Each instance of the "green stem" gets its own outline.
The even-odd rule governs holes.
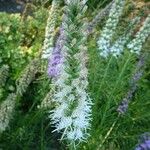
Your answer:
[[[43,132],[43,120],[42,118],[41,127],[41,140],[40,138],[41,144],[41,150],[44,150],[44,133],[46,132]]]
[[[103,145],[106,141],[110,135],[116,124],[120,116],[119,114],[116,120],[115,120],[110,128],[106,134],[100,145],[98,146],[97,150],[101,150],[101,149]]]
[[[101,91],[101,88],[104,83],[106,76],[107,78],[108,71],[112,62],[113,58],[113,56],[110,57],[112,58],[110,58],[104,73],[104,75],[102,79],[101,83],[97,91],[98,91],[98,93]],[[97,95],[96,99],[97,99],[99,94]]]
[[[116,87],[117,87],[119,82],[120,82],[121,78],[124,73],[129,62],[132,55],[130,54],[132,53],[130,53],[128,58],[123,67],[120,74],[119,75],[118,80],[117,80],[113,89],[114,89],[113,92],[115,91]]]
[[[108,99],[104,113],[102,118],[100,126],[102,126],[104,122],[107,111],[109,109],[111,100],[112,100],[114,92],[115,92],[116,88],[117,87],[119,82],[120,82],[121,78],[124,73],[124,71],[125,71],[129,61],[130,61],[131,55],[132,57],[131,53],[130,53],[128,58],[125,63],[122,69],[117,81],[116,82],[114,87],[110,95],[109,94],[109,99]],[[107,68],[108,68],[110,67],[108,67],[111,62],[111,60],[108,64],[108,66],[107,66],[106,70],[109,70]]]

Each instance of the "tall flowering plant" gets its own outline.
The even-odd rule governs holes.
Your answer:
[[[128,106],[133,97],[133,96],[137,89],[137,86],[138,82],[141,78],[143,74],[144,70],[143,67],[144,69],[145,59],[146,56],[145,55],[141,55],[138,62],[136,66],[136,70],[133,76],[132,77],[131,81],[130,82],[130,87],[128,91],[126,96],[125,96],[121,102],[121,104],[119,106],[117,110],[119,114],[123,115],[124,114],[125,114],[128,108]]]
[[[0,69],[0,88],[5,85],[5,83],[9,73],[9,66],[7,65],[3,65]]]
[[[137,17],[131,21],[126,29],[126,30],[122,36],[121,34],[121,38],[120,36],[114,43],[113,42],[110,48],[110,54],[111,54],[116,57],[121,55],[123,52],[123,51],[128,43],[136,27],[136,26],[140,21],[140,17]]]
[[[13,94],[9,94],[6,100],[1,103],[0,106],[0,133],[1,133],[6,130],[6,129],[8,126],[11,119],[12,119],[15,106],[16,97],[17,97],[16,95],[12,93]]]
[[[113,4],[111,9],[110,12],[109,17],[104,28],[103,29],[100,37],[97,43],[98,44],[98,48],[100,52],[100,55],[104,57],[107,57],[109,55],[110,51],[110,46],[112,38],[115,32],[115,30],[119,21],[119,19],[121,15],[125,4],[125,0],[116,0]]]
[[[140,54],[140,52],[144,43],[150,34],[150,15],[149,15],[144,22],[142,27],[140,29],[138,33],[137,31],[137,35],[136,33],[135,37],[127,46],[130,50],[131,52],[135,53]]]
[[[59,8],[61,0],[53,0],[52,3],[51,9],[49,10],[49,14],[48,18],[47,23],[45,34],[45,38],[42,50],[42,58],[44,59],[48,59],[51,55],[54,45],[55,32],[54,31],[56,28],[56,26],[59,14],[60,14],[59,11],[60,8]]]
[[[87,76],[88,78],[88,71],[86,65],[87,60],[86,45],[87,35],[86,30],[87,26],[83,22],[83,18],[86,8],[85,1],[77,0],[66,1],[66,6],[63,25],[63,33],[66,39],[62,48],[63,58],[63,62],[60,74],[57,77],[53,78],[53,83],[55,87],[55,91],[52,97],[52,101],[56,103],[56,106],[54,110],[50,111],[50,118],[52,119],[52,123],[54,124],[56,129],[53,131],[63,132],[62,138],[66,139],[72,142],[85,140],[88,136],[87,130],[90,128],[91,112],[91,107],[92,103],[87,91],[88,81]]]

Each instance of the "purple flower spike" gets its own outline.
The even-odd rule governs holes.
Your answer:
[[[142,148],[140,147],[138,147],[134,150],[142,150]]]
[[[150,147],[150,140],[145,141],[146,144],[149,149]]]
[[[57,71],[53,66],[53,68],[51,67],[48,71],[48,75],[52,77],[56,77],[59,73],[58,69]]]
[[[127,99],[123,99],[123,100],[119,106],[117,110],[120,114],[124,114],[127,110],[129,101]]]
[[[138,82],[141,78],[143,74],[143,70],[144,71],[142,67],[143,67],[145,60],[145,54],[143,55],[141,55],[139,60],[136,66],[136,71],[133,75],[130,82],[130,87],[126,95],[123,99],[120,105],[119,105],[117,110],[119,114],[123,115],[124,114],[125,114],[128,108],[128,106],[130,102],[131,101],[134,94],[137,88],[137,84]]]
[[[56,77],[60,74],[61,66],[63,63],[63,57],[62,50],[65,39],[64,34],[64,29],[62,28],[60,28],[60,34],[56,42],[56,44],[53,50],[51,58],[49,59],[48,70],[48,75],[51,77]]]
[[[134,149],[137,150],[150,150],[150,133],[144,133],[141,137],[139,141],[139,142],[138,146]]]
[[[60,69],[60,65],[62,61],[61,53],[59,54],[55,54],[53,55],[51,60],[49,60],[48,69],[48,75],[51,77],[57,77],[59,75]]]
[[[150,150],[150,145],[145,142],[143,143],[138,145],[135,149],[136,150]],[[149,143],[150,141],[150,140],[148,141]]]

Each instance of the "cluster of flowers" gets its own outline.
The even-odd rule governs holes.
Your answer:
[[[87,30],[89,33],[92,33],[93,29],[96,27],[99,22],[101,22],[102,19],[109,14],[109,12],[114,2],[114,0],[111,2],[111,3],[106,6],[103,10],[99,12],[89,24]]]
[[[0,133],[4,131],[5,131],[5,130],[8,126],[10,121],[13,116],[13,114],[16,102],[17,97],[19,97],[23,95],[23,94],[27,89],[29,85],[35,77],[36,72],[37,73],[40,63],[39,59],[34,59],[24,70],[22,73],[22,75],[18,78],[17,83],[17,92],[15,93],[9,94],[7,98],[0,104]],[[4,66],[7,68],[8,70],[8,66]]]
[[[145,41],[150,34],[150,14],[146,19],[143,25],[140,29],[138,33],[137,33],[135,37],[127,46],[131,51],[132,52],[139,54],[140,54],[140,52]]]
[[[54,42],[55,34],[54,30],[56,29],[56,26],[59,14],[60,14],[59,11],[60,4],[61,0],[53,0],[52,3],[52,4],[51,8],[49,12],[49,16],[47,22],[46,30],[45,34],[45,38],[42,50],[42,58],[47,59],[50,57],[54,46]]]
[[[17,79],[16,83],[17,87],[17,95],[18,95],[22,96],[24,92],[25,92],[29,85],[33,80],[34,79],[40,65],[40,62],[38,58],[34,58],[36,59],[32,60],[30,64],[28,65],[27,66],[22,72],[21,76]]]
[[[136,67],[136,71],[132,77],[131,81],[130,82],[130,88],[125,98],[123,98],[123,99],[117,110],[119,113],[120,114],[122,115],[125,114],[128,108],[128,106],[130,102],[132,99],[133,95],[135,92],[137,88],[137,83],[141,78],[143,74],[143,67],[145,63],[144,64],[145,60],[145,56],[143,55],[141,55]]]
[[[9,95],[6,100],[1,103],[0,106],[0,133],[1,133],[7,129],[5,128],[7,128],[10,121],[13,115],[13,112],[15,107],[16,95],[14,94],[9,94]]]
[[[107,58],[109,54],[111,54],[116,57],[117,56],[119,56],[123,51],[126,45],[127,45],[127,48],[132,52],[139,54],[141,50],[143,45],[150,33],[150,15],[148,16],[143,25],[137,33],[134,39],[130,42],[129,43],[129,39],[130,39],[135,27],[135,23],[132,23],[133,22],[135,22],[135,18],[130,24],[132,24],[132,26],[132,27],[130,31],[128,31],[119,38],[113,44],[112,39],[112,38],[115,32],[115,30],[119,20],[120,15],[121,16],[123,8],[124,8],[125,0],[120,1],[118,0],[114,2],[112,7],[110,11],[109,17],[99,39],[97,43],[98,44],[98,48],[100,52],[100,56]]]
[[[66,24],[62,23],[62,27],[60,29],[58,39],[57,37],[56,43],[52,51],[52,55],[49,58],[48,69],[47,73],[48,72],[49,77],[54,77],[56,78],[60,73],[62,67],[63,69],[63,58],[64,52],[62,52],[63,46],[66,38],[64,32],[64,28],[63,26]],[[87,33],[90,34],[91,34],[96,25],[108,14],[111,7],[114,2],[115,1],[113,1],[95,16],[95,18],[91,21],[87,27]],[[42,108],[47,108],[51,107],[51,96],[54,90],[55,89],[51,89],[42,101],[41,105],[37,107]],[[63,19],[63,23],[65,19],[65,17],[64,16]]]
[[[66,38],[64,32],[64,28],[63,26],[66,24],[62,23],[62,27],[60,29],[58,38],[57,39],[54,47],[52,51],[52,55],[49,58],[48,69],[47,73],[48,72],[49,77],[54,77],[56,78],[60,73],[62,67],[63,69],[63,58],[64,52],[62,52],[63,46]],[[87,33],[90,34],[91,34],[96,25],[108,14],[111,7],[114,2],[114,1],[108,5],[94,17],[94,19],[88,24],[87,29]],[[52,103],[51,100],[51,96],[54,90],[55,89],[51,89],[47,94],[43,100],[42,101],[40,106],[37,107],[39,108],[50,108]],[[63,19],[63,23],[65,19],[65,17],[64,16]]]
[[[88,134],[87,130],[90,126],[91,107],[92,103],[88,93],[87,92],[88,81],[87,77],[88,75],[88,71],[86,67],[86,63],[87,59],[86,50],[87,50],[85,45],[87,37],[86,28],[87,30],[87,25],[83,24],[82,19],[86,9],[85,1],[79,0],[71,0],[66,2],[66,6],[64,18],[62,25],[63,26],[63,30],[62,34],[65,39],[63,46],[61,50],[63,53],[63,62],[61,68],[60,74],[53,78],[53,83],[56,88],[54,93],[52,96],[52,101],[56,103],[55,109],[51,111],[50,117],[52,121],[56,128],[54,131],[63,132],[62,138],[66,138],[72,142],[85,140]]]
[[[5,83],[8,76],[9,68],[9,66],[7,65],[3,65],[0,69],[0,88],[2,85],[3,87]]]
[[[62,67],[63,60],[63,56],[62,51],[64,43],[66,38],[64,32],[64,25],[63,23],[61,29],[60,27],[60,32],[56,42],[55,46],[52,51],[52,54],[49,60],[48,69],[48,75],[51,77],[57,77],[59,74]],[[96,16],[89,24],[87,27],[87,32],[88,34],[92,33],[92,31],[94,28],[98,23],[102,19],[109,13],[109,10],[114,2],[114,1],[112,2],[101,11]],[[65,19],[64,17],[63,21]]]
[[[139,145],[134,149],[136,150],[149,150],[150,148],[150,133],[144,133],[141,137],[139,141]]]
[[[116,57],[122,55],[120,54],[124,52],[123,51],[126,45],[130,39],[130,36],[131,38],[133,31],[134,33],[134,29],[136,28],[136,26],[140,21],[140,17],[136,17],[138,18],[133,19],[129,24],[124,34],[115,41],[110,48],[109,53]]]
[[[59,75],[60,73],[60,71],[62,67],[63,62],[63,58],[62,49],[64,44],[65,38],[64,30],[63,27],[60,29],[60,34],[56,42],[56,44],[52,52],[52,54],[50,58],[49,57],[48,71],[48,75],[51,77],[55,77]]]
[[[121,16],[125,3],[125,0],[116,0],[113,4],[109,14],[109,17],[103,30],[102,31],[101,35],[97,43],[98,44],[98,48],[100,52],[100,55],[104,57],[107,57],[109,55],[110,51],[111,41],[113,36],[115,32],[115,30],[119,21],[119,17]]]

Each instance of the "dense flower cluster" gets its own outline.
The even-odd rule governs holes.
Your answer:
[[[35,59],[31,61],[31,64],[30,62],[28,66],[27,64],[27,66],[23,71],[21,75],[17,80],[16,82],[17,86],[17,95],[19,94],[21,97],[22,95],[26,90],[31,82],[32,82],[35,77],[35,76],[38,71],[38,67],[39,69],[40,63],[39,58],[35,58]]]
[[[5,131],[5,130],[8,126],[11,119],[13,115],[13,113],[15,106],[16,95],[14,94],[9,94],[9,95],[6,100],[1,103],[0,106],[0,133],[4,131]]]
[[[52,54],[50,58],[49,57],[48,71],[48,75],[51,77],[57,77],[59,74],[62,67],[63,61],[63,57],[62,50],[65,39],[63,26],[60,30],[60,34],[56,42],[56,44],[52,52]]]
[[[120,56],[123,52],[124,49],[126,45],[129,41],[129,40],[132,35],[132,33],[133,33],[136,26],[140,21],[140,17],[136,17],[138,18],[133,19],[129,24],[124,34],[115,41],[110,48],[110,54],[111,54],[116,57],[116,56]]]
[[[103,10],[99,12],[89,24],[87,30],[89,33],[92,33],[93,29],[97,26],[97,24],[101,22],[102,19],[108,15],[111,8],[114,2],[114,0],[111,2],[111,3],[106,6]]]
[[[139,145],[134,149],[137,150],[150,150],[150,133],[144,133],[141,137],[139,143]]]
[[[64,25],[63,23],[61,29],[60,27],[60,32],[54,48],[53,48],[51,57],[49,57],[48,74],[51,77],[57,77],[59,75],[60,71],[60,70],[62,67],[63,60],[63,56],[62,52],[63,46],[65,40],[65,36],[63,26]],[[87,32],[88,34],[92,33],[92,31],[94,28],[98,23],[99,22],[108,14],[111,7],[114,2],[115,1],[111,2],[107,7],[106,5],[106,8],[101,11],[96,16],[90,23],[87,27]]]
[[[66,138],[71,141],[80,141],[85,140],[88,134],[87,130],[90,126],[91,105],[92,103],[87,92],[88,81],[87,79],[88,71],[86,67],[87,56],[86,55],[86,47],[85,45],[87,37],[87,33],[85,31],[88,25],[84,25],[81,19],[86,9],[85,2],[83,1],[76,0],[72,1],[66,1],[67,5],[64,20],[64,32],[66,39],[63,48],[64,58],[61,73],[55,80],[54,78],[54,83],[56,90],[52,97],[52,101],[56,103],[56,108],[51,111],[51,116],[52,121],[55,125],[57,132],[63,131],[62,138]]]
[[[116,56],[114,57],[118,56],[123,52],[125,44],[126,44],[129,38],[129,35],[124,36],[126,35],[124,35],[122,36],[117,40],[115,42],[113,45],[110,49],[110,53],[114,56]]]
[[[8,76],[9,68],[9,66],[7,65],[3,65],[0,69],[0,88],[2,85],[3,87],[5,83]]]
[[[53,0],[52,3],[51,9],[50,9],[49,13],[49,17],[47,21],[47,24],[45,34],[45,38],[42,50],[42,58],[44,58],[48,59],[51,55],[54,45],[54,41],[55,33],[54,31],[56,28],[57,21],[60,13],[59,14],[59,9],[61,8],[59,8],[61,0]]]
[[[52,107],[52,103],[51,99],[53,94],[53,90],[51,88],[50,90],[46,95],[42,101],[41,104],[36,107],[39,109],[48,109]]]
[[[145,41],[150,34],[150,14],[146,19],[143,25],[139,31],[136,35],[135,37],[127,46],[131,51],[131,52],[135,53],[140,54],[140,52]]]
[[[119,21],[119,17],[121,16],[125,3],[125,0],[116,0],[113,4],[111,9],[110,12],[109,17],[103,30],[102,31],[101,35],[97,43],[98,44],[98,48],[100,52],[100,55],[104,57],[107,57],[110,52],[110,46],[112,38],[113,34],[114,35],[116,27]]]
[[[134,75],[133,75],[131,80],[130,83],[130,87],[129,91],[128,91],[126,96],[123,99],[117,110],[119,113],[120,114],[125,114],[128,108],[128,106],[133,96],[133,95],[135,92],[137,88],[137,83],[141,78],[143,74],[143,69],[142,69],[144,65],[145,59],[145,57],[144,56],[140,56],[140,58],[138,62],[136,67],[136,71]]]

